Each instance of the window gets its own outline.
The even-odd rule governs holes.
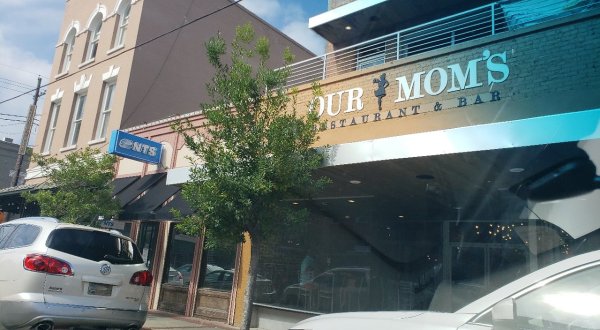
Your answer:
[[[130,1],[124,1],[119,10],[118,14],[119,20],[117,33],[115,42],[113,47],[119,47],[124,45],[125,37],[126,32],[130,14],[131,5]]]
[[[15,230],[16,226],[11,224],[8,224],[0,226],[0,248],[3,248],[4,243],[6,242],[12,232]]]
[[[76,31],[73,27],[69,32],[65,40],[63,47],[63,53],[62,60],[60,68],[60,73],[64,73],[68,71],[72,60],[73,50],[74,50],[75,38]]]
[[[89,28],[88,37],[88,43],[86,51],[85,61],[91,61],[95,59],[96,54],[101,31],[102,23],[102,15],[98,14],[92,21]]]
[[[73,110],[72,117],[67,144],[66,146],[76,146],[80,130],[86,98],[86,94],[77,94],[76,98],[75,106]]]
[[[97,123],[97,128],[96,132],[95,139],[101,139],[106,137],[106,133],[112,107],[113,96],[115,88],[115,82],[111,82],[105,84],[103,92],[103,99],[99,116]]]
[[[597,308],[600,303],[600,287],[598,279],[600,275],[600,267],[593,267],[561,278],[515,300],[519,329],[600,329],[600,313]]]
[[[44,139],[44,145],[43,143],[42,153],[49,153],[50,151],[54,135],[56,129],[57,119],[60,108],[60,103],[54,102],[51,105],[50,113],[46,135]]]
[[[104,232],[99,231],[72,229],[57,229],[51,233],[46,244],[49,248],[60,251],[90,260],[96,261],[107,260],[114,264],[142,264],[143,260],[137,248],[133,242],[127,239]]]
[[[32,244],[37,237],[40,232],[40,227],[31,225],[22,224],[18,226],[10,237],[6,244],[5,248],[16,248],[26,246]]]

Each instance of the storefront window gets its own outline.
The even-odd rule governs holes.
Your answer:
[[[172,222],[168,242],[167,255],[163,277],[163,283],[161,287],[158,309],[183,314],[186,308],[187,298],[189,294],[189,284],[192,279],[193,269],[194,253],[198,238],[186,235],[176,229],[176,224]]]
[[[155,222],[142,222],[140,226],[140,232],[138,238],[137,244],[140,250],[141,250],[142,256],[146,263],[146,266],[151,270],[153,266],[153,262],[155,253],[159,228],[159,223]]]
[[[331,178],[332,184],[315,199],[292,201],[311,210],[310,219],[299,228],[288,228],[279,239],[263,249],[258,273],[272,284],[273,292],[269,299],[255,301],[273,307],[320,313],[390,310],[426,310],[453,311],[505,284],[550,264],[600,247],[600,222],[593,216],[600,211],[600,193],[596,189],[596,162],[600,162],[600,140],[551,144],[354,164],[325,168],[320,172]]]

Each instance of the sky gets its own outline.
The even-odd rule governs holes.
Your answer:
[[[0,0],[0,139],[11,138],[16,143],[20,143],[28,110],[33,101],[33,92],[17,97],[21,94],[35,89],[38,76],[42,78],[42,85],[48,83],[55,49],[60,38],[59,31],[62,21],[65,0]],[[316,54],[324,54],[325,41],[308,28],[308,18],[327,11],[327,0],[243,0],[239,3]],[[33,146],[39,127],[39,121],[45,98],[44,96],[39,99],[36,119],[28,145]]]

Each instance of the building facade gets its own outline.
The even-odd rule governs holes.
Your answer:
[[[189,237],[175,233],[171,212],[163,205],[176,206],[181,210],[189,210],[178,195],[179,186],[166,186],[166,173],[176,165],[186,166],[185,151],[168,125],[157,125],[160,135],[148,134],[145,124],[196,112],[202,102],[209,102],[206,85],[214,74],[206,56],[204,43],[218,34],[228,41],[234,37],[237,25],[250,23],[258,35],[268,37],[273,54],[282,54],[287,47],[299,59],[309,58],[315,55],[235,2],[227,0],[212,1],[192,0],[177,1],[115,0],[96,2],[85,0],[66,0],[63,20],[53,62],[51,76],[33,152],[45,156],[63,157],[73,151],[89,147],[107,151],[112,130],[135,127],[130,131],[143,137],[154,138],[162,144],[163,160],[154,165],[126,158],[119,158],[118,174],[114,182],[114,195],[124,208],[118,219],[105,219],[103,226],[119,230],[137,240],[148,266],[153,272],[155,281],[151,290],[150,307],[193,315],[193,302],[188,303],[182,283],[190,283],[190,264],[219,260],[226,272],[222,276],[229,276],[236,263],[237,247],[207,252],[202,260],[202,245],[197,237]],[[38,164],[32,164],[27,171],[26,184],[18,187],[0,190],[0,206],[9,213],[8,219],[39,214],[39,207],[25,203],[20,192],[49,188]],[[230,295],[217,292],[208,294],[208,305],[200,311],[204,317],[228,323]],[[274,56],[266,63],[275,69],[284,65],[283,57]],[[173,253],[172,263],[166,263],[167,253]],[[173,244],[179,246],[172,252],[165,249]],[[161,288],[162,282],[172,284],[165,289]]]
[[[330,11],[311,18],[309,25],[328,40],[330,53],[293,64],[289,83],[299,90],[296,104],[312,104],[305,111],[316,111],[328,124],[317,145],[328,153],[327,164],[316,173],[331,178],[331,184],[313,199],[281,201],[311,210],[310,221],[298,227],[281,229],[280,239],[262,250],[254,309],[254,326],[266,329],[286,329],[296,321],[318,314],[349,311],[410,310],[453,311],[507,283],[550,264],[600,247],[600,222],[593,216],[598,212],[597,167],[600,161],[600,93],[600,69],[595,60],[600,52],[600,4],[596,1],[517,0],[496,2],[478,1],[419,3],[356,0],[330,2]],[[176,232],[172,223],[163,227],[178,239],[158,245],[165,260],[157,308],[200,317],[212,317],[225,311],[228,323],[237,324],[241,319],[243,290],[250,258],[249,242],[227,252],[204,250],[201,237],[195,241]],[[165,185],[175,187],[186,181],[189,153],[178,137],[167,130],[169,119],[129,130],[173,146]],[[187,269],[192,266],[183,283],[168,280],[168,268]],[[155,211],[182,207],[178,195]],[[324,95],[314,98],[310,82],[318,80]],[[200,113],[186,114],[199,128],[203,120]],[[172,302],[186,300],[185,308]]]
[[[43,108],[40,131],[35,142],[34,152],[44,155],[60,156],[70,151],[90,146],[105,150],[112,130],[134,126],[176,115],[196,111],[200,103],[208,100],[205,84],[213,72],[204,53],[204,41],[220,32],[224,38],[232,38],[236,27],[221,22],[251,23],[259,34],[269,36],[273,52],[282,52],[287,46],[301,59],[309,57],[311,53],[242,7],[227,0],[210,2],[189,0],[179,2],[175,5],[166,2],[135,0],[119,0],[96,2],[69,0],[65,2],[65,12],[53,63],[47,98]],[[37,168],[32,165],[27,174],[28,183],[43,181]],[[269,64],[278,67],[283,65],[282,59],[272,59]]]
[[[327,54],[295,63],[289,83],[299,89],[298,104],[313,104],[305,111],[317,111],[328,124],[317,145],[328,153],[327,164],[316,173],[330,177],[332,183],[314,199],[281,201],[310,209],[310,221],[298,227],[281,229],[280,240],[263,247],[254,310],[255,327],[286,330],[294,322],[314,315],[333,312],[387,310],[455,310],[502,285],[552,263],[600,247],[600,221],[594,216],[598,213],[597,167],[600,162],[600,68],[596,60],[600,51],[600,9],[598,1],[517,0],[493,2],[484,0],[420,2],[355,0],[330,2],[330,11],[311,18],[308,25],[329,41]],[[148,117],[148,123],[118,120],[128,132],[162,143],[165,154],[159,167],[122,159],[114,193],[125,204],[123,218],[111,224],[135,237],[155,277],[150,304],[154,308],[238,325],[241,317],[243,290],[250,259],[248,244],[206,250],[201,237],[190,237],[178,232],[168,214],[171,208],[190,211],[178,193],[191,165],[184,142],[168,128],[172,121],[187,117],[199,127],[203,121],[202,113],[181,111],[179,116]],[[318,80],[324,95],[314,98],[310,83]]]
[[[532,0],[408,3],[401,1],[356,1],[331,2],[331,10],[310,19],[309,25],[328,40],[330,53],[294,64],[289,83],[299,89],[298,104],[313,104],[305,111],[316,111],[327,123],[327,130],[321,133],[318,147],[325,147],[329,162],[317,173],[328,176],[332,182],[322,193],[309,200],[285,200],[311,211],[311,218],[303,227],[282,229],[280,241],[264,247],[259,268],[262,286],[254,303],[255,326],[267,329],[286,329],[297,321],[317,314],[348,311],[411,310],[453,311],[507,283],[553,263],[600,247],[600,222],[595,217],[599,196],[596,183],[600,153],[598,125],[600,119],[599,68],[595,60],[600,52],[600,4],[596,1],[576,1]],[[241,296],[250,257],[247,245],[239,249],[232,290],[234,321],[241,313]],[[171,183],[183,182],[179,165],[166,176]],[[309,82],[318,80],[324,95],[314,98]]]

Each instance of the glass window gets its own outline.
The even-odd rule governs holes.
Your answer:
[[[600,282],[600,267],[593,267],[561,278],[546,285],[515,300],[519,329],[600,329],[600,323]]]
[[[600,158],[600,139],[571,142],[361,163],[318,169],[320,173],[330,178],[332,183],[311,200],[288,200],[310,210],[309,220],[302,224],[288,225],[278,238],[262,248],[258,273],[271,284],[273,294],[269,301],[257,301],[278,306],[321,313],[382,310],[421,310],[454,311],[504,285],[536,270],[572,256],[600,248],[600,221],[593,215],[600,212],[600,190],[594,190],[596,168],[593,163]],[[522,197],[534,195],[534,200]]]
[[[71,124],[70,126],[68,140],[66,146],[75,146],[77,143],[80,131],[84,110],[86,98],[86,94],[76,94],[76,100],[73,111]]]
[[[95,139],[105,138],[106,136],[107,127],[109,122],[112,106],[114,90],[116,85],[115,82],[111,82],[104,85],[103,95],[103,99],[99,116],[97,123],[97,128],[96,132]]]
[[[74,51],[76,29],[71,29],[68,34],[65,40],[63,47],[63,51],[62,62],[60,66],[60,74],[68,71],[70,67],[72,60],[73,51]]]
[[[0,226],[0,248],[4,248],[4,246],[8,239],[11,233],[15,230],[16,226],[8,224]]]
[[[140,248],[142,253],[142,257],[145,262],[147,267],[151,270],[153,266],[153,261],[156,247],[159,228],[159,223],[153,222],[142,222],[140,225],[140,231],[138,236],[137,243]]]
[[[123,46],[125,41],[125,36],[130,15],[131,4],[130,1],[124,1],[121,5],[118,14],[119,20],[117,33],[115,42],[114,47]]]
[[[43,153],[49,153],[50,151],[54,136],[56,130],[57,120],[58,115],[60,110],[60,103],[56,102],[52,102],[51,106],[49,118],[48,125],[46,133],[42,150]]]
[[[38,226],[28,225],[22,224],[17,227],[12,234],[6,243],[5,248],[14,248],[26,246],[32,244],[35,240],[40,232],[40,228]]]
[[[48,238],[46,245],[50,248],[66,253],[90,260],[97,261],[105,260],[115,264],[139,264],[144,262],[136,246],[131,240],[113,235],[107,232],[75,229],[57,229],[52,232]]]
[[[102,23],[102,14],[97,14],[90,25],[88,33],[88,44],[86,50],[85,61],[90,61],[95,59],[100,38]]]

